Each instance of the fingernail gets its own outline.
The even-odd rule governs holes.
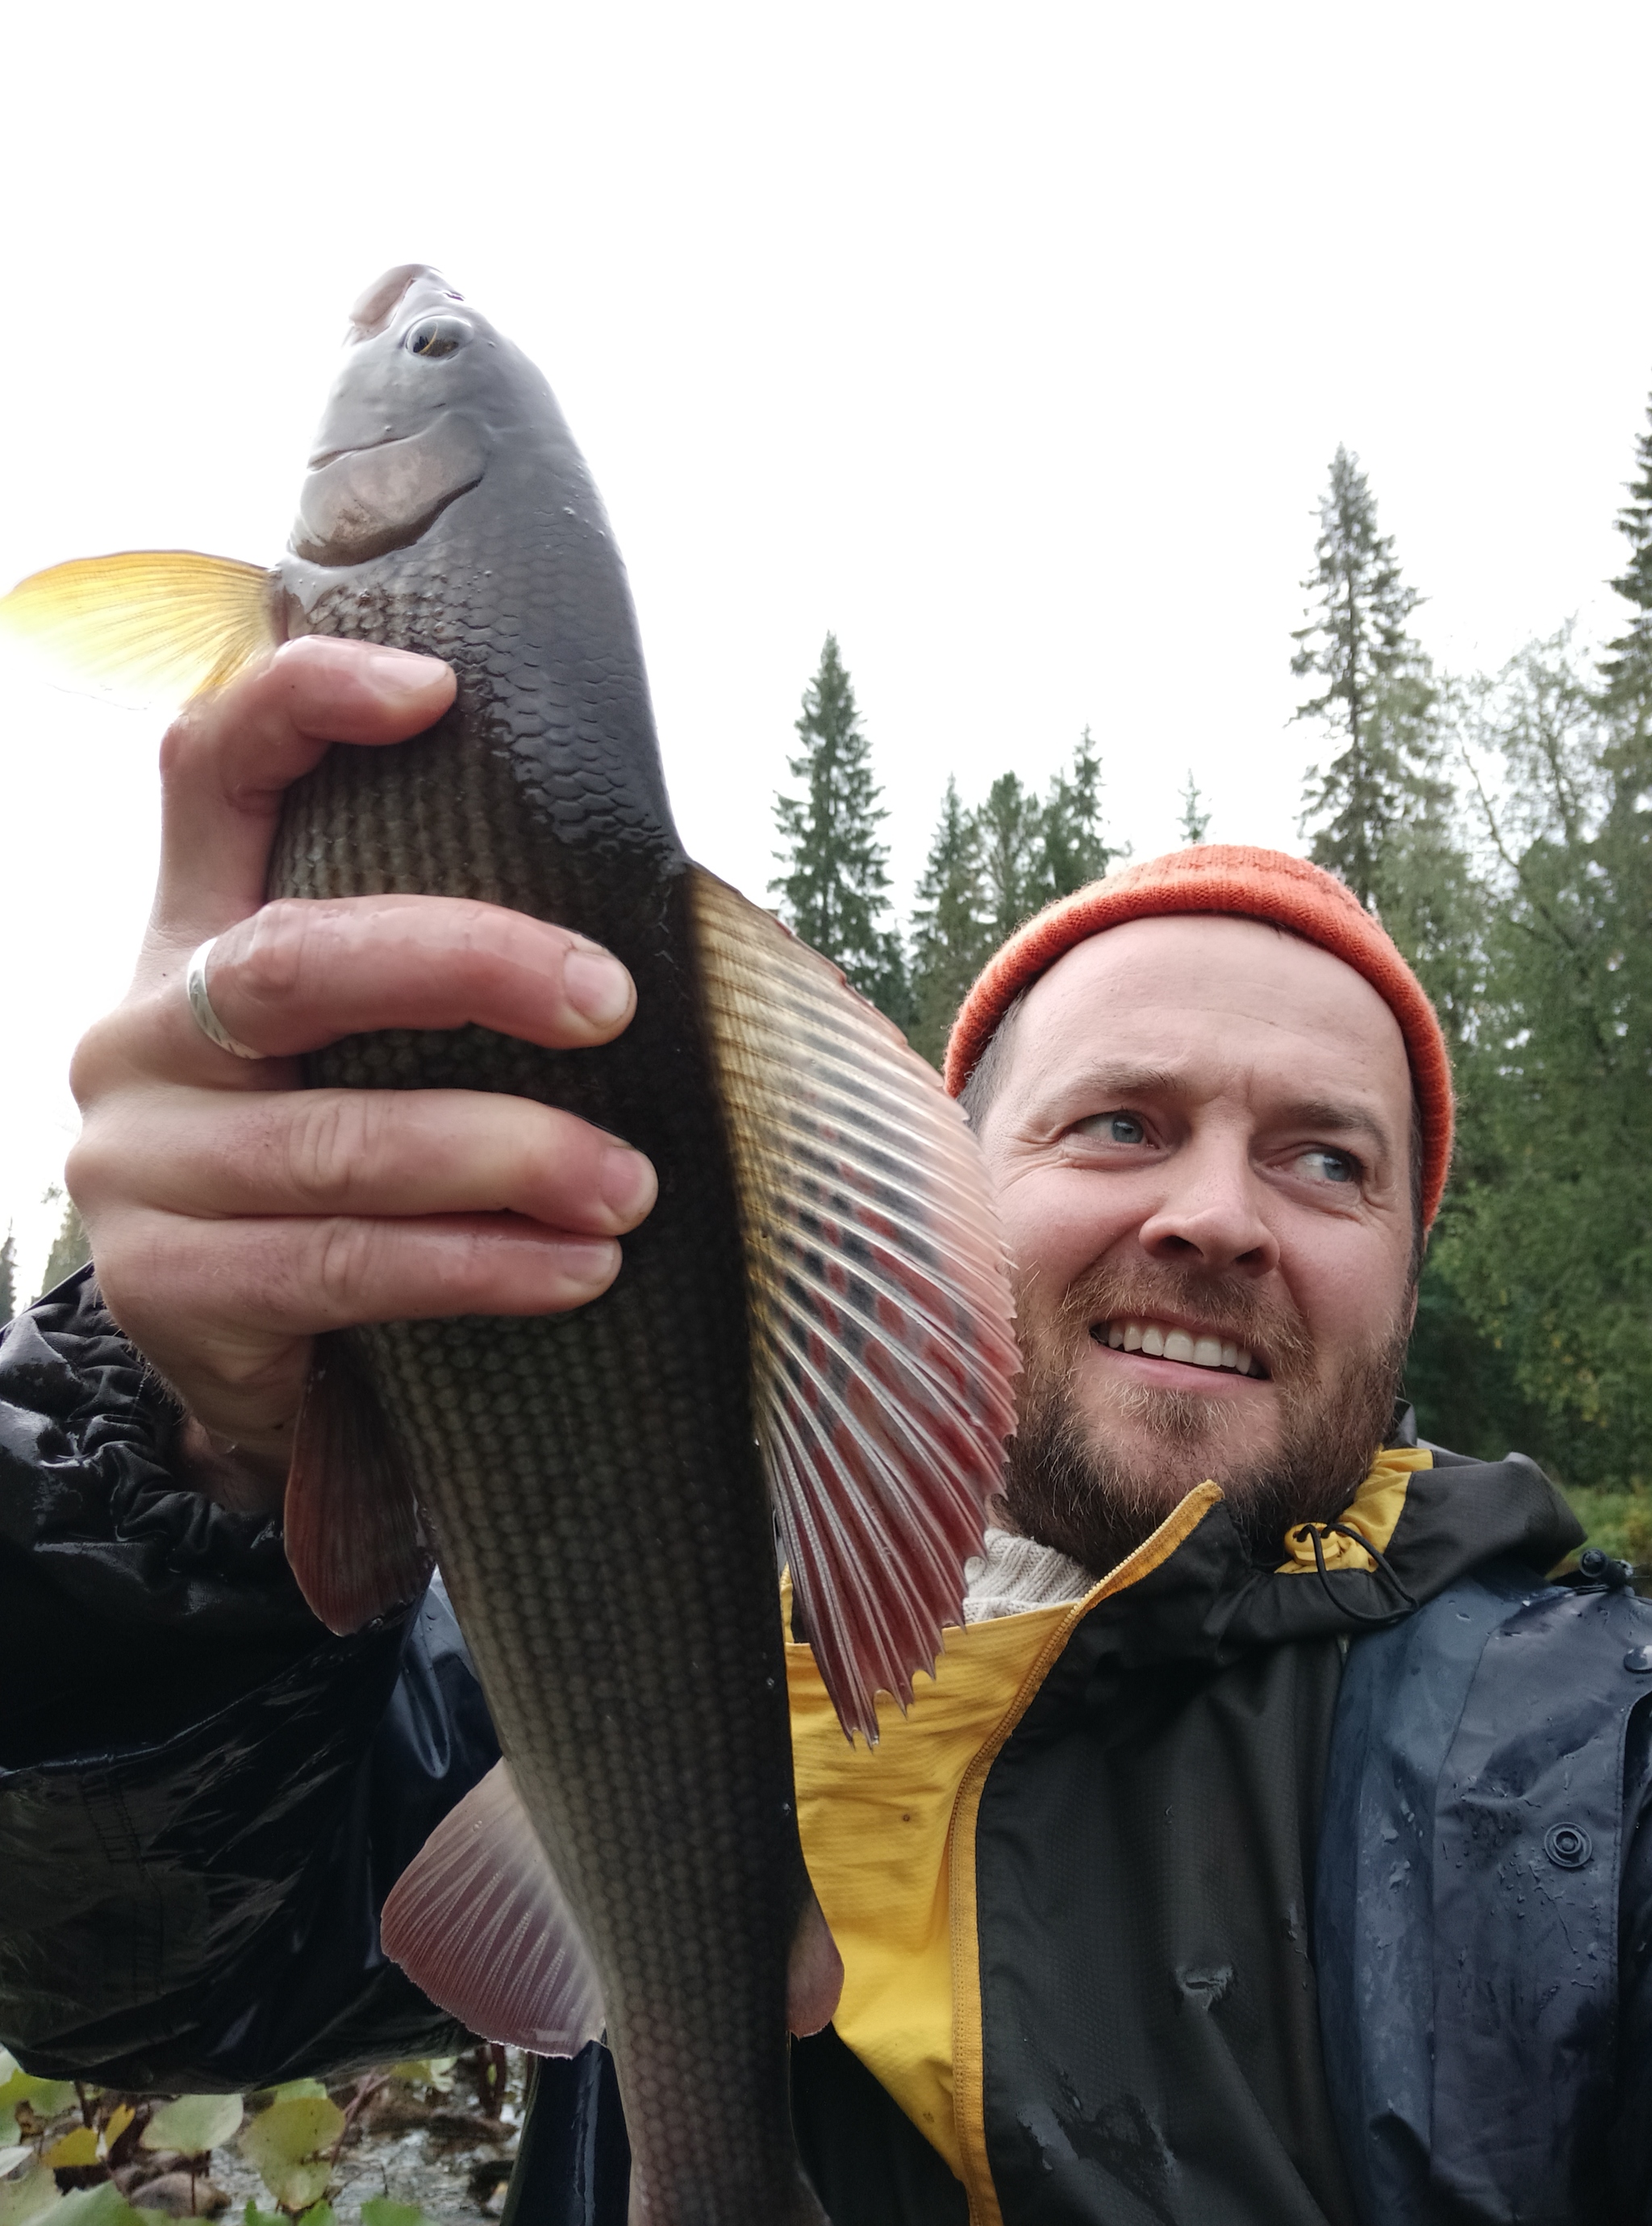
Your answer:
[[[613,1280],[618,1268],[620,1256],[618,1243],[613,1239],[584,1240],[568,1238],[557,1246],[557,1263],[567,1282],[603,1288]]]
[[[429,693],[448,679],[448,668],[440,660],[419,653],[376,646],[366,662],[372,681],[385,692],[400,697]]]
[[[598,1187],[605,1203],[618,1219],[629,1225],[641,1219],[654,1202],[658,1183],[652,1166],[644,1154],[628,1147],[618,1146],[606,1149],[599,1171]]]
[[[564,992],[569,1002],[594,1026],[608,1028],[627,1014],[632,1000],[631,978],[624,967],[608,954],[591,948],[572,951],[564,961]]]

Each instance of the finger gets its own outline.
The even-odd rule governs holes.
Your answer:
[[[373,747],[407,739],[431,726],[452,702],[456,685],[451,669],[436,659],[379,646],[308,635],[282,646],[267,662],[189,706],[168,732],[162,747],[162,817],[161,872],[151,932],[159,940],[194,944],[258,906],[264,897],[269,852],[284,790],[315,766],[334,741]]]
[[[226,1100],[219,1091],[152,1090],[124,1108],[119,1121],[92,1121],[71,1153],[70,1184],[83,1213],[93,1217],[118,1199],[187,1217],[221,1220],[249,1216],[409,1216],[509,1212],[568,1233],[612,1237],[637,1226],[653,1205],[658,1185],[645,1155],[567,1112],[501,1094],[327,1089],[258,1093]]]
[[[354,1033],[392,1027],[448,1029],[473,1022],[547,1047],[575,1048],[612,1040],[631,1020],[636,997],[629,973],[608,953],[573,932],[500,907],[438,897],[379,896],[345,900],[276,901],[219,936],[206,967],[211,1007],[232,1037],[264,1054],[267,1064],[240,1059],[211,1044],[195,1020],[184,990],[185,955],[180,947],[153,964],[149,983],[87,1032],[73,1058],[70,1083],[83,1108],[135,1077],[157,1077],[250,1092],[297,1084],[297,1065],[280,1063]]]
[[[166,1370],[165,1351],[187,1352],[199,1362],[191,1372],[214,1375],[232,1391],[267,1367],[276,1344],[365,1324],[473,1313],[522,1316],[562,1312],[588,1303],[611,1284],[620,1266],[620,1247],[613,1238],[569,1235],[511,1215],[438,1216],[416,1219],[335,1216],[206,1221],[150,1212],[126,1212],[98,1262],[100,1286],[123,1329],[148,1352],[151,1292],[165,1294],[156,1311],[156,1364]]]

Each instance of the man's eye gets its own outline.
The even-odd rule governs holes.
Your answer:
[[[1359,1164],[1350,1154],[1327,1148],[1313,1148],[1300,1154],[1299,1163],[1312,1180],[1340,1185],[1350,1185],[1357,1182],[1360,1173]]]
[[[1100,1140],[1127,1145],[1141,1144],[1146,1141],[1145,1127],[1136,1117],[1123,1112],[1113,1112],[1088,1117],[1076,1124],[1076,1133]]]

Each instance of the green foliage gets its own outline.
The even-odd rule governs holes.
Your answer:
[[[1055,899],[1071,893],[1105,874],[1112,861],[1127,852],[1107,843],[1103,832],[1101,760],[1088,725],[1076,745],[1071,771],[1055,774],[1039,817],[1036,862],[1029,894],[1028,913]]]
[[[1310,769],[1301,824],[1314,830],[1310,855],[1344,881],[1366,906],[1386,913],[1390,909],[1390,852],[1420,809],[1438,817],[1449,811],[1450,788],[1439,775],[1434,718],[1438,695],[1427,661],[1406,625],[1420,598],[1401,579],[1390,537],[1378,534],[1375,499],[1355,457],[1339,445],[1322,506],[1315,570],[1302,584],[1315,600],[1303,627],[1295,632],[1292,672],[1323,684],[1299,705],[1295,716],[1321,722],[1337,752],[1325,766]]]
[[[1204,843],[1209,828],[1210,815],[1190,766],[1182,796],[1180,830],[1183,845],[1190,847]]]
[[[1630,500],[1618,513],[1617,526],[1630,544],[1630,556],[1625,571],[1613,579],[1611,587],[1631,605],[1632,616],[1627,631],[1611,642],[1600,670],[1605,705],[1638,739],[1644,739],[1652,722],[1652,423],[1636,442],[1637,476],[1629,487]]]
[[[1042,854],[1043,813],[1036,797],[1012,771],[995,779],[975,818],[980,838],[982,876],[988,909],[990,948],[1002,942],[1042,901]]]
[[[58,2207],[61,2200],[53,2169],[37,2158],[33,2149],[26,2146],[10,2146],[0,2149],[0,2226],[29,2226],[29,2222]]]
[[[0,2047],[0,2147],[10,2146],[17,2138],[19,2106],[24,2106],[36,2121],[46,2121],[77,2103],[76,2089],[72,2083],[39,2078],[22,2070],[10,2053]]]
[[[994,780],[982,805],[971,812],[960,803],[955,779],[950,779],[914,908],[912,944],[912,1041],[931,1063],[940,1065],[950,1023],[967,989],[993,950],[1042,906],[1100,877],[1124,850],[1106,842],[1102,820],[1101,761],[1089,728],[1084,729],[1068,768],[1056,773],[1043,800],[1012,771]]]
[[[861,728],[854,692],[834,635],[827,634],[818,670],[805,690],[797,728],[804,747],[788,761],[792,778],[804,785],[802,795],[778,797],[774,816],[785,847],[778,854],[785,870],[769,885],[782,899],[785,917],[802,939],[841,967],[849,982],[901,1026],[909,1018],[909,995],[899,938],[892,923],[886,849],[877,832],[886,815],[871,767],[870,745]]]
[[[1455,929],[1460,1141],[1453,1184],[1436,1238],[1414,1360],[1443,1427],[1427,1431],[1471,1452],[1522,1445],[1569,1486],[1632,1485],[1652,1471],[1652,773],[1635,735],[1603,707],[1565,632],[1521,653],[1498,677],[1465,691],[1458,713],[1483,839],[1484,866]]]
[[[362,2226],[436,2226],[426,2212],[418,2205],[398,2203],[386,2197],[373,2197],[363,2201],[360,2210]]]
[[[320,2202],[326,2193],[333,2166],[333,2153],[345,2129],[345,2113],[324,2094],[293,2093],[289,2089],[250,2121],[241,2135],[240,2147],[282,2209],[298,2213]]]
[[[961,805],[955,779],[950,779],[924,875],[918,887],[912,934],[912,1044],[938,1068],[954,1014],[992,946],[991,929],[984,910],[982,847],[979,823]]]
[[[228,2140],[238,2131],[245,2114],[240,2096],[231,2095],[186,2095],[164,2104],[154,2115],[140,2136],[140,2146],[152,2152],[176,2151],[186,2156],[203,2155]]]
[[[63,1220],[48,1259],[41,1289],[49,1293],[90,1259],[90,1244],[79,1214],[72,1199],[66,1199]],[[48,1202],[64,1194],[55,1186],[45,1194]]]

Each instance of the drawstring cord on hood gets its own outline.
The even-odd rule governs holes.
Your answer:
[[[1318,1577],[1328,1600],[1344,1613],[1358,1621],[1373,1624],[1387,1623],[1395,1610],[1368,1613],[1339,1599],[1330,1586],[1323,1540],[1332,1533],[1350,1540],[1371,1556],[1394,1587],[1407,1611],[1415,1611],[1419,1604],[1401,1580],[1382,1549],[1347,1523],[1333,1521],[1319,1524],[1304,1523],[1298,1526],[1288,1535],[1299,1540],[1306,1536],[1312,1542]]]

